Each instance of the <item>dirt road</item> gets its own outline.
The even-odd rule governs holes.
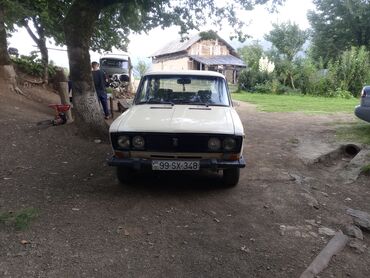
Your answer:
[[[345,160],[333,161],[330,165],[306,163],[303,153],[316,152],[315,145],[335,144],[334,123],[340,120],[352,121],[352,115],[306,115],[298,113],[258,113],[252,105],[242,104],[238,107],[247,135],[244,152],[247,162],[239,186],[233,189],[225,189],[220,186],[219,177],[208,173],[201,174],[143,175],[134,186],[119,186],[113,169],[105,165],[110,153],[109,145],[80,139],[72,125],[39,130],[34,123],[47,117],[47,109],[36,109],[27,101],[17,108],[13,105],[2,106],[0,110],[0,212],[13,211],[33,207],[40,213],[27,230],[19,231],[9,224],[0,224],[0,277],[298,277],[331,238],[319,233],[319,228],[341,229],[352,220],[344,213],[347,207],[370,211],[370,188],[368,177],[362,177],[354,184],[345,184],[338,174],[338,166]],[[368,246],[361,251],[348,247],[330,262],[330,266],[319,277],[370,277],[370,252]],[[370,246],[370,235],[365,233],[363,245]]]

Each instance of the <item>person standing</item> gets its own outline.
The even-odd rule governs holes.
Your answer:
[[[99,69],[99,63],[98,63],[94,61],[94,62],[91,63],[92,68],[92,72],[95,89],[100,103],[101,103],[104,111],[105,117],[105,119],[108,119],[110,115],[109,112],[108,107],[107,94],[105,88],[105,75],[103,71]]]

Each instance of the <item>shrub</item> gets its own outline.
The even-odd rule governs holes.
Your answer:
[[[338,88],[335,90],[329,90],[326,96],[331,97],[338,97],[342,98],[347,99],[353,98],[353,96],[351,92]]]
[[[363,45],[362,47],[353,47],[349,50],[343,52],[340,58],[336,61],[329,63],[328,67],[329,71],[333,76],[336,86],[342,90],[349,91],[354,96],[358,96],[363,86],[364,85],[370,82],[370,54]]]
[[[38,58],[36,54],[32,54],[29,56],[22,55],[18,58],[19,57],[12,57],[12,60],[15,66],[20,70],[29,75],[40,77],[42,77],[44,69],[40,59]],[[55,75],[55,66],[49,64],[48,68],[49,76],[52,77]]]
[[[238,79],[238,86],[240,90],[244,90],[248,91],[253,89],[256,85],[261,84],[263,84],[272,79],[272,75],[267,73],[268,72],[262,72],[249,69],[242,71]]]

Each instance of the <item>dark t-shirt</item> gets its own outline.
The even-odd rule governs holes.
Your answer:
[[[96,91],[99,96],[103,94],[106,94],[105,87],[105,76],[103,71],[101,70],[95,70],[97,71],[92,71],[93,79]]]

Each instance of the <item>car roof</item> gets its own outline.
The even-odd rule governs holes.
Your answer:
[[[178,70],[176,71],[151,71],[147,72],[144,76],[157,75],[186,75],[203,76],[207,76],[220,77],[225,79],[225,76],[220,73],[214,71],[210,71],[190,70]]]
[[[100,60],[103,59],[111,59],[124,60],[128,60],[129,56],[129,54],[128,53],[120,54],[113,54],[109,53],[111,54],[105,54],[101,55]]]

